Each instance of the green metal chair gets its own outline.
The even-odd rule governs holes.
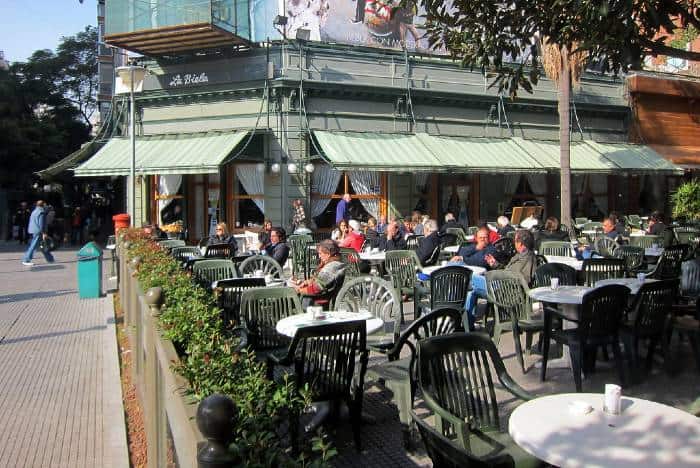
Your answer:
[[[385,261],[385,268],[391,279],[392,284],[397,291],[403,295],[412,295],[414,302],[414,314],[419,312],[419,292],[417,286],[417,278],[416,273],[421,267],[420,262],[415,252],[410,250],[395,250],[386,252]],[[403,300],[400,304],[401,322],[404,318],[403,307]]]
[[[170,240],[161,240],[157,242],[159,246],[167,251],[171,251],[173,248],[178,247],[184,247],[186,244],[184,240],[168,239]]]
[[[173,258],[182,265],[192,258],[198,258],[202,257],[200,248],[195,246],[182,246],[180,247],[175,247],[171,249],[170,253]]]
[[[494,308],[493,333],[493,342],[498,346],[502,332],[509,330],[513,332],[516,355],[521,366],[523,373],[526,373],[520,337],[521,332],[525,332],[526,340],[526,349],[529,354],[532,344],[532,334],[543,331],[543,320],[532,318],[532,303],[528,294],[529,289],[523,278],[519,275],[505,270],[498,270],[486,272],[487,299]]]
[[[238,277],[234,262],[227,259],[204,259],[193,264],[192,271],[192,276],[195,281],[207,290],[212,290],[211,286],[214,281]]]
[[[359,266],[361,261],[359,255],[354,249],[350,248],[340,248],[341,261],[346,264],[345,273],[345,280],[358,277],[362,275],[360,271]]]
[[[596,252],[600,255],[604,257],[613,257],[617,248],[619,246],[615,240],[609,237],[605,236],[601,236],[596,238],[594,245]]]
[[[538,250],[538,255],[549,256],[559,256],[574,257],[575,255],[572,244],[570,242],[562,241],[542,241]]]
[[[240,316],[241,324],[247,331],[249,345],[256,353],[263,354],[278,352],[286,348],[290,341],[288,337],[280,334],[276,331],[276,324],[282,319],[292,315],[303,313],[303,311],[299,297],[293,288],[280,287],[276,288],[259,288],[246,290],[241,294],[240,305]]]
[[[644,256],[645,252],[644,248],[628,245],[618,246],[616,250],[615,248],[614,256],[623,259],[625,262],[625,267],[629,275],[635,276],[638,271],[643,268],[644,262]]]
[[[633,246],[644,248],[644,249],[649,248],[655,245],[661,246],[663,244],[663,240],[661,236],[651,235],[646,235],[642,236],[630,236],[630,245]]]
[[[265,276],[270,275],[275,279],[282,279],[284,278],[282,266],[275,260],[271,257],[266,255],[255,255],[247,258],[240,263],[238,267],[242,276],[251,275],[258,271],[262,271]]]
[[[272,378],[275,365],[294,366],[294,387],[296,392],[300,392],[307,387],[315,401],[345,401],[350,411],[350,417],[357,451],[361,451],[361,419],[363,396],[364,377],[367,369],[368,353],[366,346],[366,325],[363,320],[304,327],[297,330],[285,356],[281,358],[274,355],[268,355],[268,377]],[[297,453],[299,414],[292,410],[290,414],[290,433],[293,452]],[[359,363],[359,370],[355,367]]]
[[[664,280],[665,279],[678,279],[681,275],[681,266],[690,247],[686,244],[678,244],[665,248],[656,264],[648,274],[649,278]]]
[[[591,258],[583,260],[582,273],[584,280],[584,285],[588,287],[595,287],[595,283],[600,280],[615,278],[624,278],[626,275],[625,260],[617,258]]]
[[[477,462],[462,466],[517,467],[542,466],[542,462],[528,454],[514,443],[507,433],[502,432],[493,373],[506,390],[519,399],[528,400],[534,398],[519,386],[508,374],[494,343],[486,335],[479,333],[454,333],[449,335],[437,336],[418,342],[418,387],[425,403],[435,416],[435,430],[464,450]]]
[[[227,279],[216,281],[213,289],[217,302],[218,307],[222,310],[222,319],[225,327],[228,328],[233,324],[234,326],[240,324],[240,304],[243,291],[255,288],[265,288],[265,278],[236,278],[234,279]]]
[[[393,398],[398,410],[404,438],[404,445],[409,446],[411,438],[411,420],[410,413],[415,392],[416,372],[415,364],[416,354],[416,344],[429,337],[448,334],[463,330],[462,321],[462,315],[460,309],[441,308],[422,316],[416,320],[388,347],[377,348],[371,347],[371,349],[385,353],[388,360],[383,363],[375,365],[368,369],[368,379],[382,381],[385,387],[393,392]],[[401,353],[405,346],[411,351],[409,356],[401,358]]]
[[[306,255],[305,251],[306,247],[309,243],[313,243],[313,239],[311,235],[305,234],[297,234],[287,237],[287,243],[291,249],[292,269],[293,278],[300,278],[304,275],[305,269],[305,261]]]

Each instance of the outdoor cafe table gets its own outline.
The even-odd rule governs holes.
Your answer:
[[[375,317],[369,312],[327,311],[325,314],[325,319],[314,319],[309,313],[297,314],[284,318],[277,322],[276,327],[277,332],[288,337],[293,338],[297,330],[304,327],[311,326],[339,323],[357,320],[366,320],[367,334],[371,334],[381,329],[384,324],[383,320]]]
[[[583,261],[578,259],[574,257],[564,256],[560,256],[546,255],[545,257],[549,263],[559,263],[567,265],[577,270],[578,271],[582,271]]]
[[[644,283],[639,281],[637,278],[612,278],[610,279],[600,280],[595,283],[595,287],[598,287],[608,285],[623,285],[629,288],[632,295],[636,295],[641,287]],[[659,281],[654,279],[646,279],[643,281],[649,283]]]
[[[441,265],[422,267],[421,272],[427,275],[431,275],[434,272],[446,266],[458,266],[466,268],[471,270],[474,274],[478,275],[482,275],[486,272],[486,268],[478,266],[467,265],[456,263],[445,265]]]
[[[450,245],[452,246],[447,246],[443,249],[441,249],[445,252],[452,253],[456,255],[460,247],[459,245]]]
[[[358,254],[361,260],[365,260],[371,263],[381,263],[385,261],[386,257],[386,251],[377,251],[365,252],[363,251]]]
[[[663,467],[676,468],[700,466],[700,419],[679,409],[647,400],[622,396],[622,414],[612,415],[603,411],[604,394],[569,393],[545,396],[528,401],[517,407],[510,416],[508,430],[514,441],[527,452],[552,465],[568,468],[591,467],[640,468]],[[571,408],[575,401],[577,405],[589,405],[594,409],[585,415]]]
[[[648,257],[660,257],[664,251],[664,248],[659,247],[653,248],[655,247],[648,247],[650,248],[645,248],[645,256]]]

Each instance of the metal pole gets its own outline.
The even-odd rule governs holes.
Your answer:
[[[131,227],[135,227],[136,206],[135,193],[136,195],[135,178],[136,152],[135,143],[135,117],[134,82],[134,68],[132,64],[130,68],[130,134],[131,154],[130,177],[130,197],[131,201],[130,206]]]

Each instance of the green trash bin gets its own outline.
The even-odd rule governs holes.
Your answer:
[[[101,296],[102,284],[102,259],[103,253],[101,248],[93,242],[89,242],[80,249],[77,255],[78,259],[78,267],[77,269],[79,298],[98,298]]]

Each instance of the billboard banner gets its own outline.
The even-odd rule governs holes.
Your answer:
[[[312,41],[320,41],[398,49],[402,49],[403,43],[409,51],[429,52],[427,39],[423,37],[425,33],[423,11],[417,7],[417,2],[409,0],[403,7],[400,0],[323,0],[252,0],[251,5],[251,23],[253,27],[253,41],[264,41],[268,38],[273,39],[282,39],[284,34],[289,40],[299,37]],[[271,24],[277,13],[287,17],[287,25],[275,27]],[[430,53],[446,53],[434,50]]]

